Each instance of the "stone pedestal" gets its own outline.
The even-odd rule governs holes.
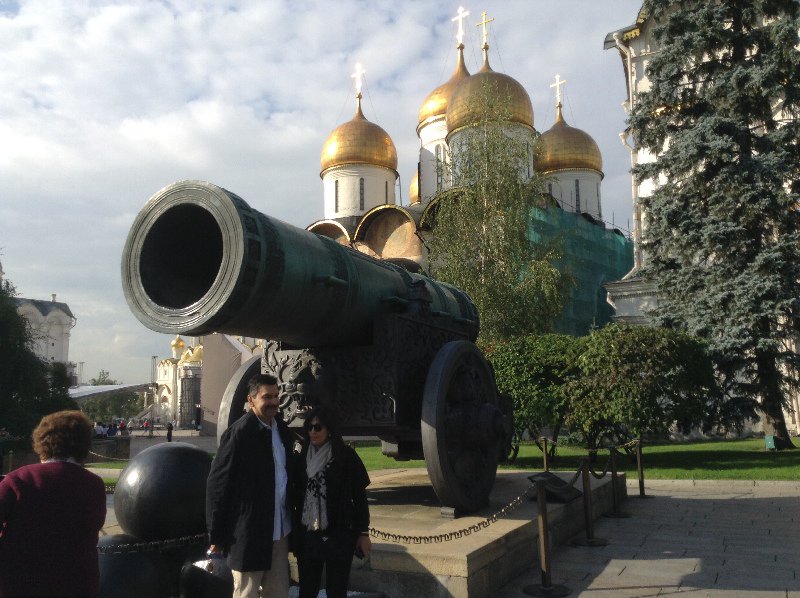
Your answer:
[[[412,596],[470,598],[490,598],[494,591],[525,571],[538,567],[536,505],[534,494],[509,515],[482,530],[461,538],[433,544],[403,544],[373,540],[373,551],[369,559],[362,561],[355,558],[350,580],[350,589],[383,593],[388,598]],[[371,471],[372,484],[368,490],[372,527],[390,533],[409,536],[429,536],[458,531],[481,521],[506,505],[531,485],[527,477],[535,472],[499,472],[489,505],[476,515],[454,519],[444,518],[424,469]],[[579,499],[566,504],[547,503],[551,543],[555,546],[584,531],[583,501]],[[601,480],[591,479],[594,518],[612,509],[610,475]],[[621,501],[625,495],[625,475],[620,473],[618,480],[618,496]],[[564,479],[571,479],[573,472],[555,473]],[[296,580],[296,566],[292,573]]]

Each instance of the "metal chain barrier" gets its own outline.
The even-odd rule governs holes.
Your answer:
[[[531,484],[524,492],[511,501],[501,509],[490,516],[477,523],[456,531],[440,534],[428,536],[404,535],[387,532],[370,527],[369,530],[370,535],[381,540],[405,544],[428,544],[445,542],[465,537],[488,527],[517,508],[530,493],[535,489],[535,485]]]
[[[606,462],[605,467],[602,472],[598,474],[595,470],[593,470],[589,462],[587,460],[587,467],[592,476],[597,479],[601,479],[605,477],[608,473],[610,468],[611,462],[611,456],[610,452],[616,449],[613,447],[609,447],[609,456]],[[594,450],[589,452],[597,454],[597,449]]]
[[[609,451],[609,456],[602,473],[599,474],[589,466],[589,472],[597,479],[601,479],[607,475],[611,466],[612,458],[611,453],[615,451],[620,454],[620,449],[626,449],[638,445],[640,441],[638,439],[634,439],[620,446],[613,446],[607,447]],[[600,449],[592,449],[588,452],[596,454]]]
[[[208,536],[205,532],[197,535],[186,536],[164,540],[145,542],[141,542],[108,546],[98,546],[97,550],[99,554],[123,554],[135,552],[152,552],[181,546],[204,545],[208,543]]]
[[[92,451],[89,451],[89,454],[98,457],[111,461],[122,461],[126,462],[131,460],[130,459],[118,458],[106,456],[96,453]]]
[[[429,544],[445,542],[465,537],[488,527],[517,508],[536,488],[535,482],[501,509],[490,516],[477,523],[455,531],[430,536],[404,535],[387,532],[370,527],[369,532],[371,536],[381,540],[404,544]],[[583,470],[580,465],[575,474],[566,485],[573,486]]]
[[[578,468],[572,478],[567,484],[569,486],[573,486],[577,480],[580,476],[582,471],[582,462],[581,462],[578,467]]]

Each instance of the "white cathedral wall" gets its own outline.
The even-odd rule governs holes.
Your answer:
[[[533,153],[534,143],[534,131],[528,126],[518,123],[509,123],[503,127],[503,133],[508,137],[527,145],[528,150],[526,156],[523,161],[519,166],[519,172],[521,177],[529,177],[533,176],[534,170],[534,157]],[[463,128],[448,135],[447,139],[449,150],[452,155],[457,155],[459,148],[465,141],[465,135],[467,135],[473,130],[472,126]]]
[[[549,192],[559,203],[564,211],[587,213],[598,219],[602,219],[601,198],[601,176],[596,171],[586,170],[564,170],[551,173],[546,184]],[[576,193],[576,181],[578,182],[579,193]],[[577,202],[579,198],[580,205],[578,210]]]
[[[440,182],[444,188],[444,172],[438,174],[436,151],[437,146],[441,147],[440,153],[443,167],[447,160],[447,145],[445,140],[447,134],[446,119],[442,116],[425,124],[418,131],[421,146],[419,161],[419,196],[421,201],[428,201],[439,189]]]
[[[324,214],[324,219],[332,219],[350,216],[360,216],[378,205],[396,203],[395,182],[397,175],[393,170],[379,166],[363,164],[350,164],[330,168],[323,174]],[[360,208],[360,181],[364,178],[364,208]],[[338,181],[338,210],[336,203],[336,181]]]
[[[33,305],[29,304],[18,307],[18,313],[24,317],[29,324],[33,338],[32,349],[37,356],[47,363],[59,362],[67,364],[68,360],[70,331],[73,325],[73,319],[60,309],[52,310],[47,316],[43,316]]]

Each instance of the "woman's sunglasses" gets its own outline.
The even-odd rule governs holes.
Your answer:
[[[308,426],[308,430],[310,431],[319,432],[321,431],[326,427],[322,424],[316,423],[318,424],[309,424]]]

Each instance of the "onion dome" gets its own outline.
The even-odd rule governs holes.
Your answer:
[[[448,107],[448,103],[458,85],[470,76],[465,64],[463,52],[464,44],[458,44],[458,55],[456,68],[449,80],[433,90],[427,97],[419,110],[418,117],[418,121],[419,125],[432,118],[445,115]]]
[[[489,89],[491,93],[495,93],[501,98],[508,98],[508,104],[509,120],[533,128],[533,110],[529,95],[518,81],[507,75],[493,71],[489,65],[488,54],[488,45],[483,45],[484,63],[478,72],[462,81],[457,87],[450,98],[446,113],[448,134],[464,127],[476,124],[481,119],[482,107],[482,97]]]
[[[389,135],[379,126],[369,121],[364,117],[361,107],[361,93],[357,97],[357,109],[353,119],[339,126],[330,134],[323,147],[321,158],[321,174],[329,168],[346,164],[366,164],[380,166],[396,171],[397,167],[397,154],[395,146]]]
[[[170,343],[170,346],[174,349],[179,351],[183,350],[186,346],[185,342],[184,342],[180,336],[181,335],[176,335],[175,339]]]
[[[197,345],[199,346],[193,348],[191,347],[186,350],[182,355],[178,363],[180,364],[193,363],[202,363],[203,357],[203,349],[202,345]]]
[[[540,153],[536,165],[536,169],[544,173],[568,169],[585,169],[597,171],[602,175],[602,157],[598,146],[592,137],[584,131],[570,126],[565,122],[562,113],[562,104],[558,102],[556,120],[553,126],[541,135]]]
[[[409,190],[409,204],[415,204],[420,202],[419,194],[419,174],[417,170],[412,178]]]

